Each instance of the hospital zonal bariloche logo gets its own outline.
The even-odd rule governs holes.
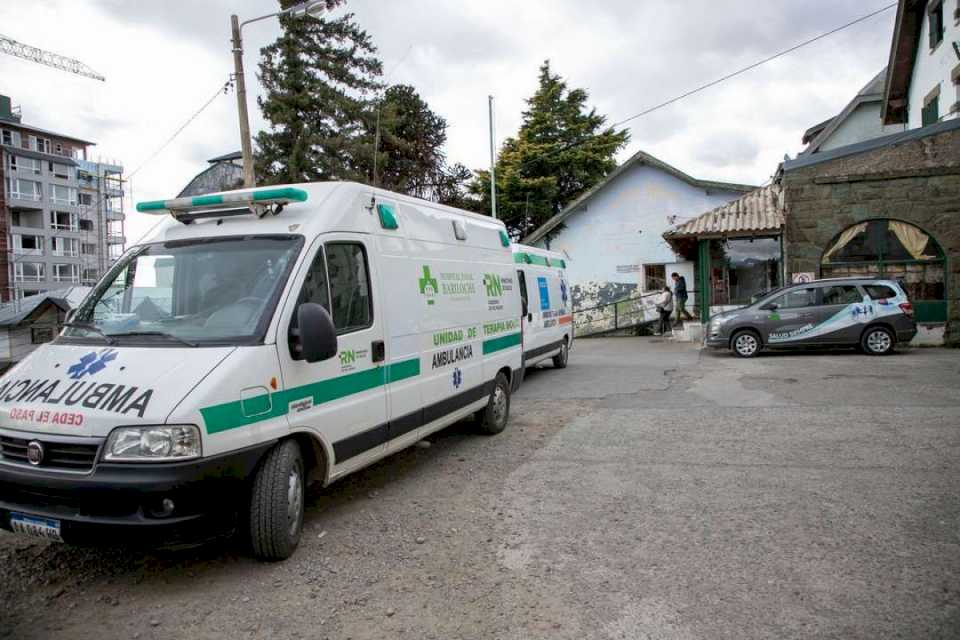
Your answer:
[[[422,272],[422,277],[418,280],[419,290],[422,295],[426,296],[428,305],[433,305],[439,288],[437,280],[431,275],[430,267],[427,265],[423,265]]]

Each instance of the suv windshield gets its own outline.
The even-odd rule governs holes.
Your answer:
[[[261,341],[271,314],[302,243],[302,238],[295,236],[246,236],[157,243],[137,247],[122,257],[79,308],[64,332],[63,337],[102,340],[113,343],[124,341],[151,342],[168,342],[173,346],[205,344],[249,344]]]

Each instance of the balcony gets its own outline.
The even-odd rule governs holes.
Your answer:
[[[107,243],[111,245],[124,245],[126,241],[124,234],[114,233],[107,233]]]
[[[13,211],[41,211],[43,207],[41,195],[33,193],[13,192],[7,192],[7,206]]]
[[[125,215],[122,211],[110,210],[105,211],[105,216],[108,221],[125,221]]]

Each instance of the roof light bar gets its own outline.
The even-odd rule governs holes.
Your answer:
[[[157,214],[169,213],[177,218],[184,214],[190,215],[199,211],[215,211],[228,208],[232,212],[242,211],[244,204],[251,213],[261,217],[268,211],[271,205],[284,205],[295,202],[305,202],[308,198],[308,193],[301,189],[287,187],[285,188],[263,189],[244,192],[177,198],[168,200],[139,202],[136,207],[137,211],[142,213]]]

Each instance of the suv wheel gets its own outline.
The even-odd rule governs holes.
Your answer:
[[[734,335],[731,341],[731,348],[738,357],[749,358],[756,356],[760,349],[760,340],[757,334],[751,331],[740,331]]]
[[[893,352],[894,348],[895,342],[892,332],[888,329],[884,327],[872,327],[863,333],[861,340],[861,346],[864,352],[871,355],[887,355]]]

